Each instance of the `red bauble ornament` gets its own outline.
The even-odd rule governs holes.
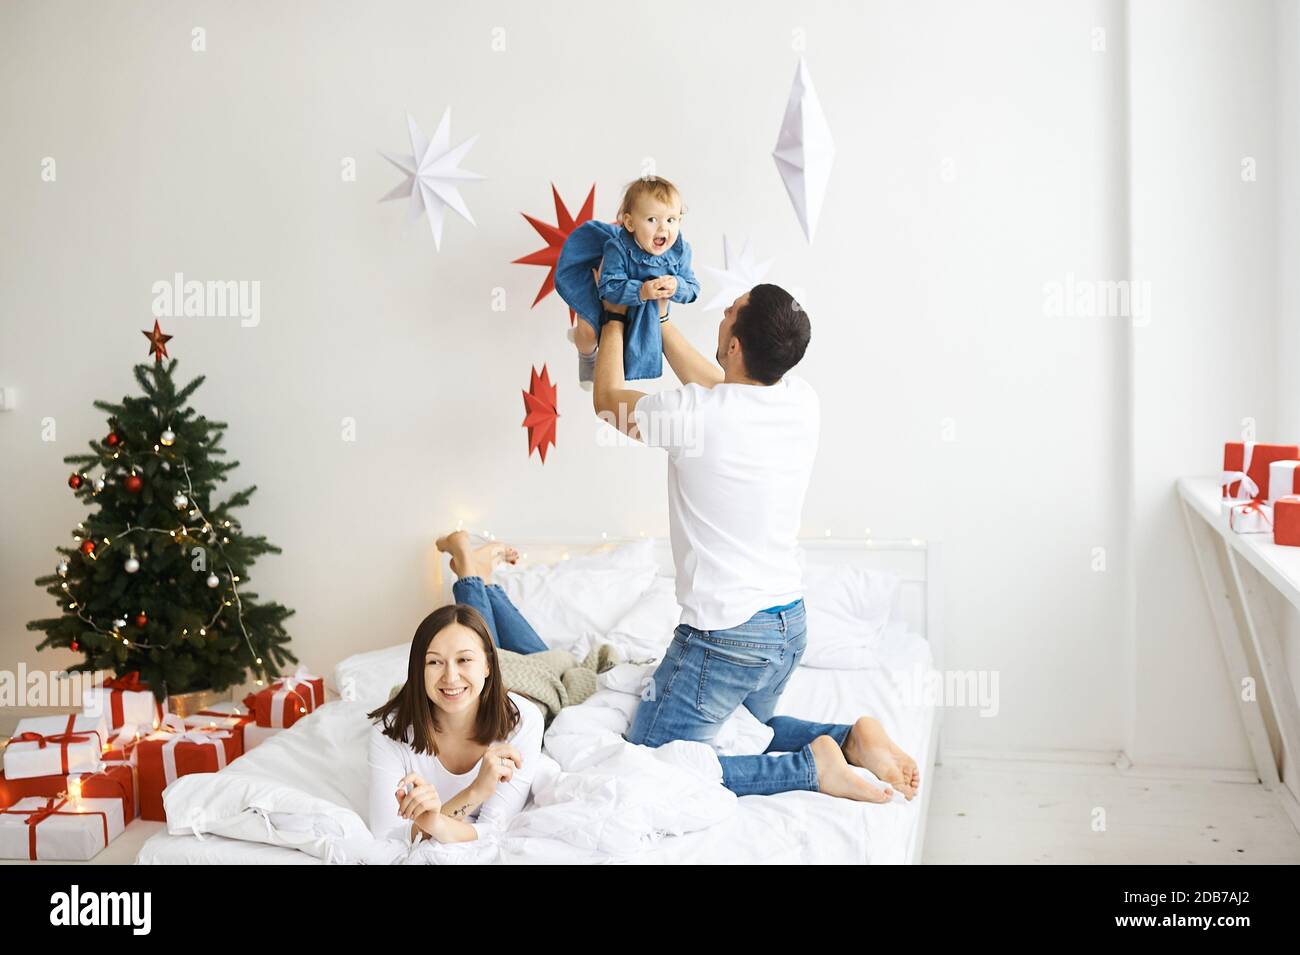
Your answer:
[[[139,613],[132,619],[137,628],[144,628],[148,622],[148,617],[143,613]]]
[[[83,482],[83,480],[80,475],[74,473],[69,477],[68,482],[69,487],[75,490],[80,488]]]
[[[105,437],[104,442],[108,447],[117,447],[121,442],[121,437],[115,432],[111,432]]]
[[[89,556],[93,554],[95,550],[95,545],[94,541],[90,539],[85,539],[80,546],[80,550],[84,555]]]
[[[70,645],[70,649],[75,652],[79,650],[79,646],[78,642],[74,640]]]
[[[123,485],[126,491],[130,493],[139,493],[143,486],[143,482],[139,475],[133,473],[124,478]]]

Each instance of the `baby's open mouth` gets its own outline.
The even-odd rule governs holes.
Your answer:
[[[653,244],[655,248],[662,248],[666,243],[666,238],[658,237],[653,240]]]

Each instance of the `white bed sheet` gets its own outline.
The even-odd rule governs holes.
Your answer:
[[[654,848],[626,861],[642,863],[904,863],[924,810],[923,793],[908,803],[900,799],[885,805],[863,804],[806,791],[742,798],[730,819],[703,831],[661,840]],[[924,639],[892,623],[881,640],[879,657],[890,669],[850,670],[799,669],[792,675],[776,712],[821,722],[850,722],[859,715],[877,716],[897,743],[923,767],[928,766],[937,711],[929,705],[906,705],[896,682],[930,663],[930,648]],[[350,808],[367,819],[364,741],[369,730],[359,705],[339,702],[330,704],[272,738],[223,771],[264,774]],[[146,840],[137,857],[137,864],[315,864],[318,860],[297,850],[215,837],[173,836],[163,831]],[[551,861],[543,844],[525,853],[509,860],[526,863]],[[922,778],[923,792],[934,780]]]

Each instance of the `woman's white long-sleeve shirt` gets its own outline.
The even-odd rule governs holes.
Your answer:
[[[398,783],[406,774],[414,772],[434,786],[443,802],[449,801],[473,783],[481,766],[481,760],[465,774],[454,774],[447,770],[435,755],[416,753],[410,744],[414,732],[408,728],[406,743],[386,737],[378,726],[372,726],[368,757],[370,778],[369,793],[369,822],[372,833],[378,838],[397,839],[409,845],[417,841],[412,835],[413,821],[400,817],[395,793]],[[508,782],[499,782],[492,796],[466,818],[474,827],[480,839],[491,830],[503,827],[524,807],[539,763],[545,720],[540,709],[528,699],[515,693],[508,693],[520,712],[520,721],[507,739],[519,750],[522,762]]]

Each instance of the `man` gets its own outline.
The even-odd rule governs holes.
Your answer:
[[[915,762],[892,743],[877,719],[862,717],[853,724],[820,724],[774,714],[778,699],[807,646],[797,535],[819,433],[819,402],[810,385],[787,371],[802,359],[810,338],[810,319],[797,302],[781,287],[762,283],[735,300],[725,311],[718,330],[717,366],[690,345],[668,318],[662,321],[663,351],[683,386],[650,395],[628,388],[624,376],[622,319],[608,310],[601,331],[593,393],[596,414],[622,431],[668,452],[669,517],[681,621],[624,738],[653,748],[676,739],[710,742],[734,710],[742,704],[775,732],[765,755],[720,756],[724,785],[740,796],[804,789],[867,802],[887,802],[895,789],[912,799],[920,782]],[[647,291],[655,297],[671,298],[675,280],[667,275]],[[876,786],[852,767],[866,768],[887,786]]]

